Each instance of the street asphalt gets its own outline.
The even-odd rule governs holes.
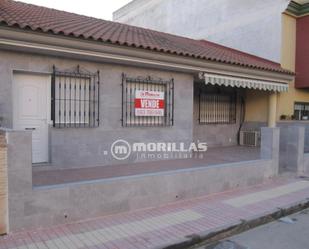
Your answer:
[[[229,238],[211,245],[205,245],[195,248],[198,249],[309,249],[309,208],[299,213],[283,218],[279,220],[253,229]]]

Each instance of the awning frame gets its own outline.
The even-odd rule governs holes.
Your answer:
[[[243,88],[259,90],[267,91],[280,92],[284,92],[288,91],[288,84],[286,83],[274,81],[263,80],[251,78],[243,77],[238,77],[234,76],[209,73],[200,73],[199,78],[205,80],[205,84],[210,85],[216,85],[230,87]]]

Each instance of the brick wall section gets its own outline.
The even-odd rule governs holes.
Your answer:
[[[5,134],[1,133],[0,134],[0,234],[5,234],[7,231],[8,219],[7,221],[8,213],[8,196],[7,165],[7,152]]]

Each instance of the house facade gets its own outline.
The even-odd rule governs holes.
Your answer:
[[[287,90],[287,83],[294,77],[291,73],[281,68],[278,64],[205,41],[199,41],[124,25],[102,21],[101,26],[94,24],[86,32],[81,28],[74,29],[66,26],[58,30],[57,20],[51,19],[46,26],[39,26],[42,16],[38,16],[37,23],[33,27],[30,21],[12,12],[15,8],[42,14],[51,10],[21,3],[6,1],[2,5],[4,12],[2,16],[1,49],[1,113],[3,127],[33,132],[33,163],[43,163],[50,162],[61,167],[73,167],[103,165],[108,164],[113,159],[105,155],[113,141],[120,139],[132,142],[143,141],[169,141],[189,143],[198,140],[204,140],[211,146],[237,145],[237,135],[242,119],[241,114],[245,95],[262,93],[266,96],[273,96],[278,92]],[[163,93],[163,113],[158,115],[136,115],[136,91],[146,91]],[[55,14],[68,19],[75,14],[55,12]],[[90,21],[86,17],[78,16],[81,26],[84,21]],[[270,111],[269,122],[271,127],[274,122]],[[115,34],[107,32],[109,27]]]
[[[191,37],[195,39],[205,39],[233,48],[272,60],[280,63],[283,67],[296,72],[296,81],[290,84],[290,90],[286,93],[277,95],[277,121],[296,120],[307,122],[308,116],[307,110],[309,99],[307,72],[305,68],[309,60],[308,53],[308,38],[305,31],[308,27],[306,19],[308,15],[308,1],[289,1],[285,0],[265,1],[231,1],[227,0],[217,1],[184,1],[180,4],[173,0],[166,1],[156,0],[148,1],[134,0],[114,13],[114,20],[120,22]],[[267,96],[262,94],[258,96],[253,92],[248,99],[246,117],[249,127],[255,127],[258,123],[263,124],[267,119]],[[256,98],[265,99],[258,104],[256,102]],[[261,110],[257,116],[257,110]]]
[[[0,230],[5,232],[72,222],[82,219],[157,206],[171,202],[260,183],[279,175],[279,130],[276,126],[276,95],[287,90],[294,78],[294,73],[277,63],[204,40],[197,40],[128,25],[116,23],[9,0],[0,1],[0,104],[2,153],[6,156],[0,165],[6,175],[4,179],[5,193],[4,197],[7,210],[3,212],[6,226]],[[260,102],[266,109],[266,125],[262,129],[261,146],[251,148],[238,146],[241,128],[244,124],[249,105],[258,105]],[[209,150],[204,153],[206,159],[180,157],[186,152],[196,152],[192,144],[207,143]],[[138,158],[131,144],[137,144],[136,149],[145,147],[155,156]],[[261,110],[256,110],[252,115],[261,115]]]

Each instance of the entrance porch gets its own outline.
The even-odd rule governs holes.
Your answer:
[[[55,167],[51,165],[42,165],[33,167],[33,174],[32,178],[34,186],[52,185],[85,181],[115,178],[138,175],[153,174],[160,172],[165,172],[198,168],[208,167],[222,164],[226,164],[260,159],[260,148],[252,147],[231,146],[229,147],[223,147],[209,148],[207,152],[196,156],[200,158],[180,159],[155,161],[149,162],[143,162],[101,166],[80,168],[66,167],[55,169]]]

